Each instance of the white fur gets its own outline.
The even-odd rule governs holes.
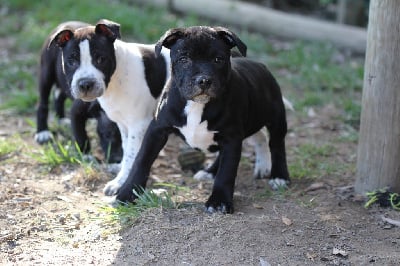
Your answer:
[[[121,164],[121,169],[118,174],[114,179],[107,183],[103,191],[107,195],[114,195],[126,180],[138,152],[146,130],[152,118],[156,108],[157,100],[153,98],[146,81],[141,53],[138,47],[144,45],[133,43],[128,43],[116,40],[114,44],[117,64],[116,69],[111,79],[107,88],[102,96],[97,99],[111,120],[115,121],[120,129],[123,149],[123,158]],[[166,61],[167,69],[167,80],[169,76],[169,50],[163,49],[162,52]],[[149,45],[152,50],[155,47]]]
[[[37,143],[44,143],[48,142],[53,139],[53,134],[48,130],[44,130],[35,134],[34,138]]]
[[[275,178],[268,181],[269,184],[273,190],[287,189],[287,188],[289,184],[288,180],[283,179],[279,178]]]
[[[85,78],[91,78],[96,80],[95,89],[96,87],[96,96],[102,95],[106,87],[104,80],[104,74],[99,70],[92,64],[92,58],[90,53],[89,40],[85,40],[79,43],[80,51],[80,65],[74,74],[71,84],[71,92],[74,98],[80,98],[85,101],[91,101],[95,99],[92,95],[88,96],[80,92],[78,83],[80,79]]]
[[[212,180],[214,178],[213,174],[210,173],[204,170],[200,170],[192,177],[196,180]]]
[[[205,104],[203,103],[199,103],[189,100],[186,105],[184,111],[187,117],[187,122],[185,126],[178,128],[184,136],[186,141],[190,146],[194,148],[198,148],[202,150],[207,150],[209,146],[217,143],[213,139],[215,131],[211,131],[207,129],[208,123],[207,121],[201,121],[203,111]]]
[[[293,111],[294,111],[294,108],[291,102],[283,96],[282,95],[282,99],[285,107],[290,110]]]
[[[256,177],[260,177],[262,178],[270,175],[271,165],[271,157],[267,140],[266,132],[264,127],[263,129],[254,134],[248,138],[248,140],[249,144],[253,146],[255,150],[255,164],[253,176]]]

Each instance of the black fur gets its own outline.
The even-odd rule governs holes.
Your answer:
[[[82,33],[87,30],[93,31],[92,38],[97,38],[96,47],[97,45],[96,54],[91,54],[99,64],[95,65],[103,70],[106,74],[106,81],[108,82],[115,68],[115,58],[110,60],[104,53],[114,54],[110,45],[105,45],[108,40],[114,36],[101,37],[94,34],[94,27],[86,23],[77,21],[71,21],[59,25],[50,35],[42,47],[40,66],[39,85],[39,103],[37,113],[37,132],[48,130],[48,125],[49,99],[52,86],[56,85],[61,91],[55,99],[55,107],[57,118],[65,118],[64,106],[65,100],[72,97],[70,87],[72,76],[76,68],[79,67],[79,46],[77,50],[77,42]],[[121,138],[116,124],[109,120],[97,101],[86,103],[79,100],[74,100],[71,110],[71,119],[73,135],[78,145],[82,152],[87,153],[90,151],[90,143],[85,128],[86,121],[90,118],[96,118],[98,121],[98,132],[100,137],[100,141],[104,152],[109,154],[109,162],[119,162],[122,155]],[[114,28],[120,25],[111,23]],[[108,23],[105,19],[101,23]]]
[[[212,167],[216,173],[212,193],[206,203],[207,210],[233,213],[233,196],[236,174],[241,155],[242,141],[266,126],[270,135],[270,145],[272,161],[271,178],[278,178],[289,180],[289,175],[286,164],[285,143],[285,137],[287,129],[286,116],[280,88],[273,76],[263,64],[241,57],[231,57],[231,50],[236,44],[243,55],[246,51],[245,45],[232,33],[225,28],[191,27],[186,29],[178,29],[172,30],[162,37],[156,48],[157,53],[161,45],[171,49],[171,58],[172,70],[171,79],[164,92],[156,117],[151,123],[144,138],[141,148],[126,182],[117,194],[117,199],[123,201],[133,201],[135,197],[131,190],[145,187],[151,166],[166,142],[170,133],[177,133],[181,135],[178,128],[186,125],[187,119],[184,109],[188,101],[206,101],[201,120],[208,122],[208,130],[214,131],[214,140],[217,144],[216,149],[220,151],[217,160]]]
[[[139,48],[143,58],[143,62],[145,67],[145,75],[146,81],[151,93],[154,98],[158,98],[160,95],[165,83],[167,70],[165,61],[164,57],[160,56],[156,57],[154,49],[146,48],[143,47]]]

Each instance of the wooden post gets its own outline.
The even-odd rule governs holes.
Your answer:
[[[388,186],[396,192],[400,192],[400,1],[394,0],[370,0],[369,21],[367,36],[367,43],[362,104],[362,109],[358,150],[357,169],[357,176],[355,184],[356,193],[361,193]]]

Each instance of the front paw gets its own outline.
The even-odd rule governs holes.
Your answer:
[[[232,200],[227,200],[222,197],[217,195],[217,196],[213,193],[210,197],[205,204],[205,211],[209,213],[217,213],[217,212],[225,214],[232,214],[234,211],[233,204]]]
[[[103,193],[107,196],[111,196],[117,194],[122,185],[118,182],[117,178],[115,178],[107,183],[103,190]]]
[[[137,197],[133,192],[133,188],[130,186],[125,185],[121,187],[118,192],[116,198],[117,201],[126,203],[130,202],[134,202],[135,201]]]
[[[49,142],[53,140],[53,134],[48,130],[42,130],[44,131],[37,132],[34,137],[34,138],[37,143],[42,144]]]
[[[254,169],[253,178],[256,179],[262,179],[270,177],[270,171],[267,167],[267,169],[256,168]]]

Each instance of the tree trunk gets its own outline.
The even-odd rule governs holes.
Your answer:
[[[362,109],[358,150],[357,171],[357,177],[355,185],[356,192],[361,193],[380,188],[389,187],[396,192],[400,192],[400,1],[394,0],[372,0],[370,4],[367,38],[367,46],[364,79],[364,85],[362,103]]]

